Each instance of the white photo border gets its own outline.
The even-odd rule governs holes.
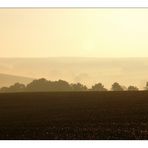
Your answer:
[[[83,8],[93,8],[98,7],[115,8],[124,7],[133,8],[138,7],[136,8],[143,7],[148,7],[148,0],[0,0],[0,8],[18,8],[22,7],[23,8],[31,8],[36,7],[40,8],[43,7],[47,7],[66,8],[72,7]]]
[[[11,9],[24,8],[51,8],[148,8],[148,0],[0,0],[0,9],[13,8]],[[74,148],[83,147],[87,148],[91,147],[96,148],[100,147],[103,148],[109,147],[110,148],[116,148],[121,147],[119,148],[132,147],[137,148],[141,147],[143,148],[148,146],[148,141],[106,141],[108,140],[102,141],[53,141],[39,141],[35,140],[37,141],[0,141],[0,147],[9,147],[13,148],[13,147],[17,148],[36,147],[36,148],[43,147],[49,147],[59,148],[57,147],[64,148]]]

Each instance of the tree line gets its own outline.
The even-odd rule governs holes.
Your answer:
[[[20,83],[16,83],[12,85],[9,87],[2,87],[0,90],[0,92],[39,92],[56,91],[109,91],[107,88],[106,89],[102,83],[100,83],[94,84],[91,88],[87,88],[87,86],[80,83],[68,83],[68,82],[63,80],[53,81],[47,80],[43,78],[35,80],[34,80],[30,83],[27,85],[22,84]],[[117,82],[116,82],[112,84],[110,91],[138,91],[139,90],[138,87],[134,86],[131,85],[126,88],[126,87],[121,85]],[[148,90],[148,83],[147,81],[145,88],[144,86],[144,90]]]

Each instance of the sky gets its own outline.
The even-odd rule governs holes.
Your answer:
[[[114,9],[107,9],[103,8],[99,9],[58,9],[53,8],[49,9],[0,9],[0,57],[148,57],[148,9]]]

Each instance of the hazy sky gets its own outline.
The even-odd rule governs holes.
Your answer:
[[[0,57],[50,57],[54,56],[87,57],[148,57],[148,9],[0,9]]]

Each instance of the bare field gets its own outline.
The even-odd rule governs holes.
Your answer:
[[[22,93],[0,93],[0,139],[9,139],[36,140],[49,140],[56,140],[54,139],[63,140],[79,140],[84,139],[89,140],[114,139],[118,140],[123,139],[123,140],[130,139],[148,139],[148,92],[146,91],[128,92],[124,91],[122,92],[54,92]]]

